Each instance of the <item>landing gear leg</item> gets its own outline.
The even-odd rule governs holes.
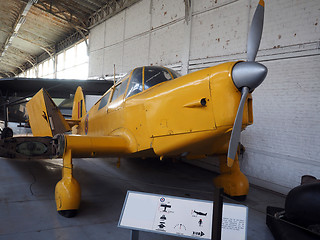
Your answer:
[[[55,190],[55,199],[58,213],[63,216],[69,218],[73,217],[77,214],[77,210],[79,209],[81,197],[81,192],[80,185],[74,177],[73,179],[72,170],[73,169],[72,162],[72,151],[67,149],[66,150],[63,156],[63,162],[62,179],[57,184]]]
[[[228,167],[227,164],[227,157],[225,156],[220,156],[220,170],[221,174],[213,180],[215,186],[219,188],[223,188],[224,189],[224,193],[235,199],[240,200],[245,200],[246,197],[249,191],[249,183],[247,178],[240,170],[239,162],[238,158],[238,154],[237,154],[233,164],[232,167]]]

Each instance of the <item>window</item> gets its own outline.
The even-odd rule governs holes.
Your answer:
[[[76,58],[76,64],[79,65],[84,63],[88,63],[88,59],[87,46],[85,42],[85,41],[82,42],[77,45],[76,55],[77,53]]]
[[[125,93],[125,92],[129,78],[129,76],[127,79],[123,81],[120,87],[119,91],[118,96],[120,96]]]
[[[57,55],[57,78],[68,79],[87,79],[88,77],[88,64],[87,47],[85,42],[83,41],[66,50],[65,50]]]
[[[101,98],[98,110],[99,110],[107,105],[111,91],[108,92],[108,93]]]
[[[142,69],[144,68],[136,68],[132,74],[130,83],[128,87],[127,96],[125,97],[129,97],[141,92],[142,92],[143,89],[142,84]]]
[[[57,59],[57,71],[60,71],[64,69],[64,64],[65,60],[64,62],[65,58],[64,53],[63,51],[62,53],[58,54]]]
[[[75,65],[76,57],[75,47],[73,47],[66,50],[65,55],[65,68],[70,68],[74,66]]]
[[[42,63],[38,65],[38,77],[42,77],[43,75],[43,71],[44,73],[43,69],[44,63]]]
[[[84,40],[81,42],[76,44],[70,48],[61,52],[52,58],[49,59],[26,71],[23,75],[27,77],[34,77],[51,78],[55,77],[65,79],[88,79],[88,63],[87,46]],[[56,70],[55,67],[55,63],[56,65]]]
[[[52,78],[54,74],[53,75],[54,71],[53,59],[51,58],[47,60],[38,65],[38,77],[43,78]]]
[[[111,102],[115,100],[117,98],[119,89],[121,84],[121,83],[116,87],[114,88],[116,89],[114,89],[112,97]]]
[[[125,92],[129,77],[127,77],[123,82],[116,86],[116,89],[115,87],[113,95],[111,101],[111,102],[118,98],[120,96]]]
[[[144,74],[144,89],[147,89],[160,83],[170,80],[172,80],[172,76],[171,75],[165,68],[159,67],[149,66],[151,67],[145,67]]]

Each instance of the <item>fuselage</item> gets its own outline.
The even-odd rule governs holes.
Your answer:
[[[170,69],[166,69],[171,76],[164,74],[168,81],[164,81],[149,87],[148,83],[159,75],[151,76],[147,66],[141,69],[141,76],[134,70],[111,88],[100,99],[81,120],[80,124],[72,133],[91,136],[103,136],[116,135],[124,137],[130,142],[134,153],[139,155],[178,156],[209,155],[226,153],[230,136],[240,99],[241,94],[232,81],[231,72],[236,61],[219,65],[178,77]],[[252,123],[252,101],[250,94],[244,107],[243,128]],[[142,86],[135,83],[138,74],[142,81]]]

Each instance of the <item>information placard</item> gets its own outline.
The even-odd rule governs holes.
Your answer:
[[[169,196],[145,193],[140,192],[128,191],[119,221],[118,226],[135,230],[147,231],[190,238],[205,239],[211,239],[213,205],[212,201],[199,200]],[[221,239],[226,240],[232,239],[242,240],[246,240],[247,224],[247,218],[248,210],[247,206],[224,203],[223,207]]]

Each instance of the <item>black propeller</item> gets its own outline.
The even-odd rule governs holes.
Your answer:
[[[267,74],[267,68],[263,65],[259,63],[255,62],[255,60],[259,47],[261,39],[263,27],[264,15],[264,6],[265,4],[263,0],[260,0],[255,12],[251,25],[248,38],[247,47],[247,62],[240,62],[235,65],[232,71],[232,78],[235,85],[241,92],[241,98],[232,131],[228,149],[227,164],[230,168],[232,166],[234,161],[240,140],[241,129],[242,125],[243,111],[246,100],[249,92],[251,92],[262,83],[265,78]]]

